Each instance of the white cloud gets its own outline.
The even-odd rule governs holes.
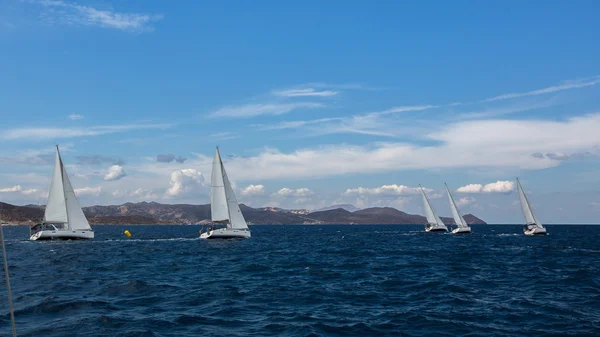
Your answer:
[[[15,186],[7,188],[2,188],[0,189],[0,193],[8,193],[21,191],[21,186],[19,185],[15,185]]]
[[[410,195],[414,194],[419,193],[420,189],[417,187],[410,187],[403,185],[391,184],[393,185],[384,185],[380,187],[374,188],[366,188],[362,187],[347,189],[343,194],[347,196],[356,195]],[[423,189],[426,191],[432,191],[429,189]]]
[[[0,130],[0,139],[7,140],[26,140],[30,139],[39,140],[43,140],[67,138],[87,136],[92,136],[137,130],[150,129],[167,129],[173,125],[167,124],[132,124],[130,125],[121,125],[99,126],[84,128],[79,127],[67,128],[50,127],[34,128],[18,128],[14,129]]]
[[[158,199],[158,195],[153,192],[153,191],[140,188],[137,189],[126,194],[130,197],[134,197],[140,200],[154,200]]]
[[[510,181],[498,181],[494,183],[489,183],[485,185],[479,184],[471,184],[457,188],[457,192],[462,193],[506,193],[511,192],[514,188],[514,182]]]
[[[170,186],[165,193],[165,197],[174,197],[179,196],[185,193],[196,191],[200,189],[204,186],[204,178],[201,172],[194,169],[182,169],[180,170],[176,170],[171,173]]]
[[[68,119],[75,120],[80,120],[84,118],[84,116],[79,114],[72,114],[68,116],[70,118]]]
[[[104,180],[109,181],[119,180],[127,175],[123,167],[119,165],[114,165],[109,168],[108,172],[104,175]]]
[[[74,189],[75,194],[78,196],[99,196],[102,190],[102,186],[98,186],[96,187],[87,187],[76,189]]]
[[[121,13],[110,10],[101,10],[91,7],[76,4],[58,0],[40,0],[39,3],[49,9],[47,12],[43,13],[43,17],[48,21],[52,23],[58,23],[72,26],[76,25],[83,26],[95,26],[133,32],[152,31],[151,23],[162,19],[162,15],[154,15],[134,13]]]
[[[310,196],[314,194],[314,192],[307,188],[292,189],[288,188],[282,188],[274,194],[277,196],[287,198],[287,197],[291,197],[304,198]]]
[[[503,100],[516,98],[529,96],[533,96],[556,92],[566,90],[591,86],[595,85],[600,83],[600,76],[579,80],[575,80],[567,81],[563,84],[521,93],[513,93],[505,94],[486,99],[480,102],[486,102]]]
[[[420,111],[439,107],[440,106],[430,105],[419,105],[415,106],[400,106],[377,112],[369,113],[371,115],[384,115],[397,113],[415,111]]]
[[[462,193],[480,193],[483,189],[483,185],[481,184],[468,184],[468,185],[460,187],[457,190],[457,192]]]
[[[23,190],[20,192],[25,195],[31,195],[36,194],[40,191],[38,189],[32,188],[31,189]]]
[[[341,144],[299,149],[291,152],[282,152],[276,149],[268,148],[253,156],[230,158],[227,163],[227,170],[230,175],[241,181],[295,178],[320,178],[334,175],[385,172],[416,169],[483,168],[487,170],[495,168],[515,168],[526,170],[554,167],[561,164],[561,160],[554,160],[550,158],[532,158],[531,153],[548,153],[550,148],[554,152],[570,153],[585,152],[597,146],[599,142],[596,131],[600,129],[600,114],[592,114],[559,121],[523,120],[497,120],[465,121],[441,125],[438,129],[432,127],[425,136],[430,142],[424,145],[401,142],[380,142],[360,146],[345,144]],[[191,163],[196,167],[210,168],[212,156],[199,155],[196,162]]]
[[[295,103],[280,103],[258,104],[250,104],[235,106],[226,106],[210,114],[209,117],[230,117],[245,118],[263,115],[278,115],[285,114],[298,109],[309,109],[323,107],[324,105],[320,103],[302,102],[297,102]]]
[[[256,124],[251,126],[258,127],[264,131],[269,130],[273,130],[290,129],[302,127],[307,125],[324,123],[338,120],[342,120],[342,118],[323,118],[319,119],[312,120],[296,121],[286,121],[275,124]]]
[[[240,194],[243,196],[250,196],[263,195],[265,192],[265,187],[262,185],[252,185],[252,184],[248,186],[241,190]]]
[[[460,207],[468,205],[473,203],[476,202],[476,199],[471,197],[462,197],[456,201],[458,207]]]
[[[273,94],[278,96],[289,97],[324,97],[333,96],[339,93],[331,90],[326,90],[318,91],[313,88],[307,88],[305,89],[294,89],[278,91],[274,91]]]
[[[227,140],[239,138],[241,136],[237,133],[233,132],[219,132],[221,133],[217,133],[208,135],[208,138],[212,140]]]

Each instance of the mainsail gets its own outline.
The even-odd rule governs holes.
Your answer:
[[[454,220],[457,226],[457,227],[464,228],[468,227],[468,225],[459,211],[447,185],[445,183],[447,193],[451,207],[452,212]]]
[[[214,221],[229,221],[228,228],[237,229],[248,229],[247,224],[239,207],[231,185],[222,162],[218,148],[217,147],[213,163],[213,170],[211,174],[211,219]]]
[[[543,228],[543,225],[538,220],[535,215],[529,202],[517,177],[517,186],[519,198],[521,206],[527,225],[534,225],[539,228]]]
[[[425,212],[428,223],[435,226],[436,227],[442,227],[446,228],[446,227],[439,217],[435,212],[424,192],[423,188],[421,186],[420,190],[421,189],[423,200]]]
[[[49,223],[64,223],[66,230],[92,230],[80,206],[61,159],[58,147],[57,145],[56,152],[55,166],[49,192],[49,194],[44,216],[44,222]]]

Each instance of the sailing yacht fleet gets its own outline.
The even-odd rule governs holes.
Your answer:
[[[48,198],[42,223],[30,227],[30,240],[35,241],[41,240],[70,239],[94,239],[94,233],[80,205],[64,165],[57,144],[56,149],[55,163],[50,186]],[[251,232],[240,208],[217,146],[212,166],[210,196],[212,225],[203,227],[200,231],[200,239],[242,239],[251,237]],[[546,229],[536,216],[517,177],[517,191],[520,203],[525,219],[524,234],[528,236],[548,234]],[[420,186],[426,220],[425,232],[449,232],[448,226],[442,222],[430,202],[424,189]],[[446,191],[454,221],[455,228],[449,231],[453,234],[471,234],[472,230],[463,217],[446,183]]]

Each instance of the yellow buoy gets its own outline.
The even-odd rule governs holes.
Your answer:
[[[127,230],[125,230],[124,233],[127,237],[131,237],[131,233]]]

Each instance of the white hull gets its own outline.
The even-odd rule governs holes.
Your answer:
[[[447,228],[443,227],[428,227],[424,230],[426,230],[426,232],[447,232],[448,230]]]
[[[546,228],[542,228],[536,227],[535,228],[524,230],[524,234],[529,236],[540,235],[547,235]]]
[[[73,231],[69,230],[44,230],[35,233],[31,235],[30,240],[34,241],[39,240],[66,240],[89,239],[94,239],[94,231],[87,231],[77,230]]]
[[[200,238],[203,239],[239,239],[250,238],[251,234],[250,230],[229,229],[221,228],[220,229],[210,230],[204,233],[201,233]]]
[[[470,227],[459,227],[452,230],[453,235],[454,234],[471,234],[472,232]]]

